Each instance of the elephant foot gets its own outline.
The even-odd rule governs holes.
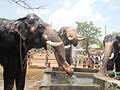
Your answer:
[[[116,76],[118,77],[115,79],[120,80],[120,76]]]
[[[113,78],[115,77],[115,73],[113,72],[107,72],[106,71],[105,76]]]
[[[107,77],[115,78],[119,80],[120,78],[119,76],[118,78],[116,72],[112,70],[108,70],[108,71],[105,69],[100,69],[98,73],[97,74],[106,76]]]
[[[62,64],[63,69],[65,70],[68,75],[72,76],[74,73],[73,69],[68,65],[64,65]]]

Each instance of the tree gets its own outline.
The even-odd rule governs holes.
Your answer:
[[[81,43],[81,46],[86,49],[87,52],[89,48],[87,47],[92,44],[97,44],[101,46],[102,46],[102,42],[98,39],[102,36],[101,33],[100,28],[99,28],[95,26],[94,25],[92,22],[76,22],[77,26],[76,31],[80,36],[85,37],[85,41],[84,39],[83,43]]]
[[[112,34],[119,35],[120,35],[120,32],[112,32]]]

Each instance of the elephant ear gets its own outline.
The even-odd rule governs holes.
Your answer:
[[[28,35],[28,31],[25,23],[21,21],[17,21],[13,23],[11,27],[11,28],[13,31],[18,33],[23,40],[25,40],[26,39]]]

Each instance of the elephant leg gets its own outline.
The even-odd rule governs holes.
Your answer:
[[[111,60],[109,60],[107,66],[107,71],[115,69],[114,68],[114,62]]]
[[[26,67],[23,69],[21,69],[20,65],[17,69],[15,78],[16,82],[16,86],[17,90],[24,90],[25,82],[26,71]]]
[[[66,50],[66,60],[70,66],[72,64],[71,59],[72,59],[70,53],[69,54]]]
[[[70,66],[71,64],[72,66],[73,62],[72,53],[71,48],[70,48],[66,50],[66,60]]]
[[[115,64],[116,72],[120,72],[120,54],[119,52],[117,59],[115,60]]]
[[[9,67],[8,65],[3,68],[4,69],[3,73],[4,79],[4,90],[12,90],[13,86],[14,86],[14,81],[15,75],[16,69],[15,71],[16,68],[12,66],[11,68],[11,66]]]

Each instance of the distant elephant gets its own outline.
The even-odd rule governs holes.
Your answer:
[[[58,34],[61,38],[63,42],[65,47],[65,51],[66,59],[69,65],[71,65],[73,63],[72,52],[72,45],[75,46],[77,46],[78,42],[83,40],[86,38],[78,38],[77,33],[74,31],[76,30],[70,27],[64,27],[60,28],[60,30],[58,32]],[[60,66],[59,58],[58,57],[57,53],[55,53],[55,56],[58,62],[59,66]]]
[[[99,72],[105,72],[109,70],[113,70],[114,68],[114,63],[115,65],[115,70],[118,72],[120,72],[120,35],[116,35],[108,34],[110,35],[106,35],[103,41],[104,49],[104,55],[102,61],[103,59],[103,64]]]
[[[52,45],[52,46],[55,50],[57,54],[60,59],[61,65],[68,74],[71,75],[73,74],[73,70],[70,67],[66,60],[65,56],[65,52],[63,43],[59,36],[58,36],[56,32],[53,31],[50,25],[46,23],[36,15],[34,14],[29,14],[25,16],[25,17],[14,20],[4,19],[5,18],[0,18],[0,63],[3,67],[4,86],[4,90],[12,90],[14,83],[15,80],[16,84],[16,90],[24,90],[25,81],[26,71],[27,64],[26,57],[28,50],[32,49],[33,48],[40,48],[44,47],[45,49],[47,48],[47,44]]]

